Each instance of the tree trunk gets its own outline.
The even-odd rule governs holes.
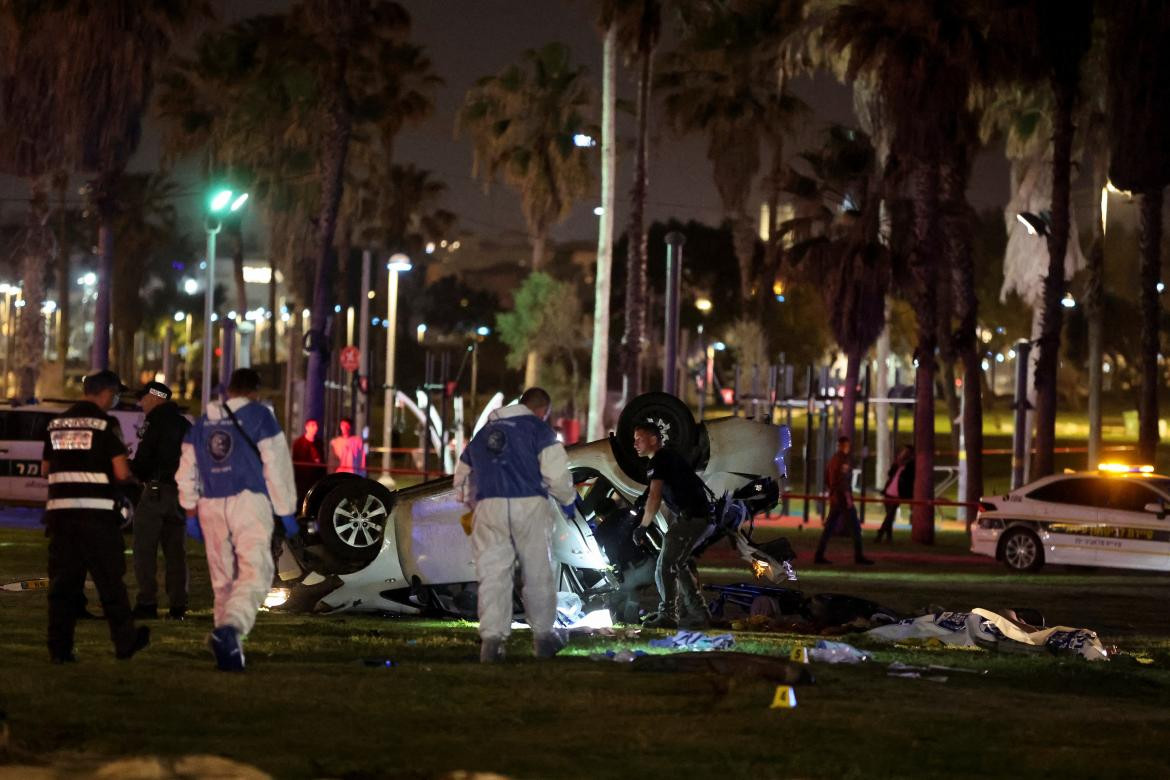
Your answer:
[[[856,425],[856,412],[860,367],[863,354],[862,350],[855,350],[847,353],[847,365],[844,383],[844,391],[839,435],[847,437],[853,442]]]
[[[1154,464],[1159,437],[1158,402],[1160,336],[1159,329],[1161,310],[1157,285],[1161,276],[1161,257],[1163,189],[1155,188],[1141,194],[1140,270],[1141,348],[1141,387],[1139,403],[1139,424],[1138,457],[1142,463]]]
[[[1043,298],[1044,304],[1043,324],[1039,342],[1036,376],[1036,422],[1034,466],[1030,475],[1032,480],[1053,473],[1059,356],[1063,318],[1061,300],[1065,291],[1065,260],[1069,241],[1071,153],[1074,132],[1072,114],[1076,88],[1057,84],[1056,89],[1056,108],[1054,117],[1052,206],[1049,233],[1047,239],[1049,254],[1048,274],[1045,278]]]
[[[23,305],[20,312],[16,343],[16,372],[18,395],[21,401],[36,398],[36,387],[45,354],[43,305],[45,299],[44,276],[52,241],[48,225],[49,211],[45,181],[38,178],[30,183],[31,193],[26,218],[26,231],[21,260],[22,289],[21,298]]]
[[[747,313],[752,299],[752,288],[756,280],[753,267],[754,255],[756,243],[756,234],[755,227],[750,215],[742,212],[732,216],[731,223],[733,244],[739,272],[740,292],[742,311]]]
[[[1088,259],[1085,302],[1087,322],[1088,382],[1088,413],[1089,431],[1087,469],[1096,469],[1100,461],[1102,433],[1101,398],[1103,386],[1103,281],[1105,246],[1105,223],[1106,215],[1099,198],[1095,198],[1095,208],[1092,244]],[[1103,198],[1108,196],[1105,188],[1107,167],[1104,153],[1098,151],[1093,193],[1100,191]]]
[[[67,367],[71,325],[70,304],[71,281],[69,245],[67,230],[67,213],[65,201],[69,178],[60,176],[54,183],[57,190],[60,226],[57,244],[57,290],[58,320],[57,345],[58,359],[62,367],[62,378],[67,377]]]
[[[614,183],[616,168],[615,122],[616,76],[616,26],[611,25],[605,35],[603,53],[601,148],[601,207],[595,280],[595,297],[587,430],[587,441],[603,439],[606,429],[605,415],[608,397],[608,378],[613,231],[615,202]]]
[[[532,236],[532,249],[531,266],[534,273],[540,271],[544,267],[547,241],[546,229],[541,229]],[[540,384],[540,370],[541,356],[535,349],[530,349],[526,357],[524,383],[526,389]]]
[[[934,477],[933,472],[935,444],[934,417],[934,382],[936,367],[937,314],[935,300],[938,277],[938,248],[936,224],[939,216],[939,184],[936,166],[930,161],[920,160],[913,173],[913,221],[914,247],[911,259],[911,267],[916,309],[916,357],[914,435],[916,453],[914,499],[924,502],[933,500]],[[911,511],[912,540],[921,544],[934,544],[934,506],[916,502]]]
[[[94,314],[93,340],[90,364],[91,370],[96,371],[109,369],[112,278],[114,243],[113,209],[99,205],[97,287]]]
[[[268,347],[268,361],[272,388],[280,387],[280,374],[277,362],[277,325],[280,321],[280,317],[276,311],[277,268],[276,253],[270,249],[269,260],[270,281],[268,285],[268,306],[270,318],[267,329]]]
[[[330,356],[330,338],[333,309],[333,285],[336,275],[336,257],[334,251],[334,237],[343,189],[345,168],[352,128],[352,119],[346,90],[347,46],[339,45],[333,53],[334,70],[332,79],[327,133],[322,151],[321,172],[321,204],[317,227],[316,266],[312,300],[309,349],[305,394],[305,419],[325,420],[325,386]]]
[[[626,319],[623,340],[623,398],[626,403],[641,392],[641,383],[646,301],[646,276],[647,238],[644,222],[648,183],[648,120],[652,71],[652,49],[645,47],[641,53],[637,103],[637,127],[634,183],[632,188],[629,226],[627,231],[628,249],[625,311]]]

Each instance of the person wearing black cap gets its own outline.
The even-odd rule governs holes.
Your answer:
[[[45,519],[49,541],[49,606],[48,649],[53,663],[74,662],[74,632],[78,606],[88,571],[97,588],[117,658],[128,659],[149,644],[149,628],[135,624],[124,580],[125,563],[120,525],[122,518],[116,508],[116,482],[133,481],[125,446],[117,433],[117,422],[106,413],[115,405],[118,395],[127,389],[113,371],[101,371],[87,376],[83,382],[84,399],[50,422],[45,435],[42,471],[50,483]]]
[[[138,619],[154,619],[158,617],[157,596],[157,555],[161,543],[165,564],[165,581],[171,619],[184,619],[187,607],[188,573],[185,552],[185,516],[179,504],[175,474],[178,469],[183,439],[191,425],[173,401],[170,388],[159,382],[150,382],[138,392],[139,403],[146,414],[144,423],[139,431],[140,441],[131,465],[132,473],[144,486],[134,514],[134,569],[138,587],[134,616]]]

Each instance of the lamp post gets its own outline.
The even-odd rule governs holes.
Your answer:
[[[412,264],[408,255],[397,253],[390,257],[387,264],[388,278],[388,291],[385,363],[384,406],[382,440],[384,449],[382,459],[383,476],[388,477],[390,473],[394,404],[395,406],[395,356],[397,321],[398,273],[411,270]]]
[[[211,401],[211,387],[213,344],[212,316],[214,311],[216,237],[222,226],[221,218],[224,214],[237,211],[245,204],[249,197],[247,193],[234,193],[229,189],[220,189],[211,197],[205,224],[207,238],[206,261],[206,281],[204,316],[203,371],[201,393],[201,403],[205,408]]]
[[[666,267],[665,323],[663,377],[663,390],[672,395],[677,394],[677,360],[679,336],[679,300],[681,276],[682,249],[685,243],[685,236],[674,230],[665,237],[667,246]]]

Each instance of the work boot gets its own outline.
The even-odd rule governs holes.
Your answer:
[[[484,638],[481,643],[480,662],[485,664],[500,663],[505,660],[505,643],[503,639],[490,639]]]
[[[708,610],[705,604],[687,605],[687,607],[678,623],[681,628],[692,630],[701,630],[710,628],[710,618]]]
[[[643,622],[642,626],[646,628],[677,629],[679,624],[677,618],[665,612],[660,612],[651,616]]]
[[[243,671],[245,667],[245,659],[237,628],[230,626],[221,626],[214,629],[208,639],[208,645],[216,659],[218,669],[222,671]]]
[[[153,605],[137,604],[133,609],[132,614],[135,620],[154,620],[158,619],[158,610],[157,605]]]
[[[536,636],[534,639],[534,654],[537,658],[544,659],[552,658],[554,656],[568,644],[568,636],[563,632],[559,631],[554,628],[550,633]]]
[[[150,629],[146,626],[137,626],[136,633],[134,639],[130,647],[120,650],[116,652],[116,658],[120,660],[128,660],[141,650],[148,646],[150,641]]]

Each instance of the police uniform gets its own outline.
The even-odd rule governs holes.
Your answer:
[[[205,414],[188,431],[183,442],[177,479],[180,503],[188,513],[196,512],[205,543],[214,600],[214,622],[217,629],[229,627],[240,637],[251,631],[259,608],[271,587],[274,569],[271,547],[274,514],[286,519],[295,512],[296,486],[287,442],[271,410],[242,396],[209,406]]]
[[[154,617],[157,613],[157,553],[161,544],[165,563],[165,581],[171,618],[181,618],[185,614],[188,598],[188,573],[185,552],[184,516],[179,504],[175,474],[178,468],[182,442],[190,425],[175,403],[168,400],[148,412],[140,433],[140,441],[131,465],[132,472],[143,484],[143,490],[134,514],[134,566],[138,589],[135,614],[140,617]],[[145,392],[164,393],[169,399],[169,388],[152,382]]]
[[[132,616],[128,595],[123,579],[125,572],[124,548],[114,482],[113,459],[128,453],[118,434],[117,422],[92,401],[79,402],[49,423],[44,443],[44,460],[48,462],[48,497],[45,519],[49,541],[49,620],[48,643],[51,658],[56,661],[73,661],[74,629],[87,571],[97,588],[117,657],[126,658],[134,653],[140,640]]]
[[[553,511],[547,498],[551,495],[561,506],[572,506],[576,496],[564,449],[550,427],[521,403],[493,411],[487,424],[475,436],[460,457],[453,481],[459,498],[474,509],[474,523],[471,539],[477,567],[479,632],[484,641],[480,659],[487,661],[498,660],[495,654],[509,634],[512,620],[514,569],[518,558],[524,579],[522,594],[526,618],[533,632],[537,655],[555,654],[553,631],[556,605],[556,589],[550,551]]]

